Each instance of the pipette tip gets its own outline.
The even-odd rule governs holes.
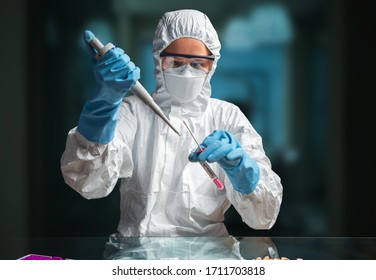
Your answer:
[[[180,136],[181,136],[179,132],[178,133],[177,129],[175,129],[172,125],[168,124],[174,132]]]

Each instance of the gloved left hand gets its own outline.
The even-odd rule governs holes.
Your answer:
[[[200,151],[197,150],[189,155],[189,160],[192,162],[202,161],[213,162],[218,162],[220,166],[224,169],[232,184],[235,190],[243,194],[248,194],[254,191],[258,183],[260,175],[260,169],[256,162],[245,153],[237,139],[230,133],[224,130],[217,130],[204,139],[204,140],[200,146],[204,149]]]

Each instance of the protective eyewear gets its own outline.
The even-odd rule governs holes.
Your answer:
[[[208,73],[211,69],[215,56],[213,55],[206,56],[186,54],[180,54],[164,52],[164,50],[160,55],[161,58],[162,68],[163,71],[170,68],[176,68],[185,65],[189,65],[194,68],[200,70],[205,71],[203,72]]]

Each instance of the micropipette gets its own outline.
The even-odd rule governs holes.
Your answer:
[[[137,81],[133,87],[131,89],[132,92],[145,104],[149,107],[160,117],[161,117],[164,122],[171,127],[171,129],[175,132],[180,136],[179,132],[178,131],[164,114],[160,107],[156,104],[151,96],[143,86]],[[104,46],[99,40],[98,38],[93,38],[89,43],[97,52],[95,58],[98,60],[105,54],[110,50],[115,47],[112,43],[108,43],[108,44]]]
[[[222,190],[224,189],[224,185],[223,184],[215,173],[206,161],[199,161],[200,164],[219,189]],[[195,141],[198,146],[198,150],[199,149],[197,153],[199,154],[206,148],[202,148],[194,136],[192,132],[184,120],[183,123],[187,128],[194,141]]]

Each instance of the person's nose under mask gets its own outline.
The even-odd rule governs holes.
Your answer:
[[[168,91],[171,94],[172,98],[180,103],[184,103],[189,102],[193,100],[198,96],[202,89],[207,75],[204,71],[196,69],[187,64],[182,66],[174,68],[169,68],[164,71],[165,84]]]

